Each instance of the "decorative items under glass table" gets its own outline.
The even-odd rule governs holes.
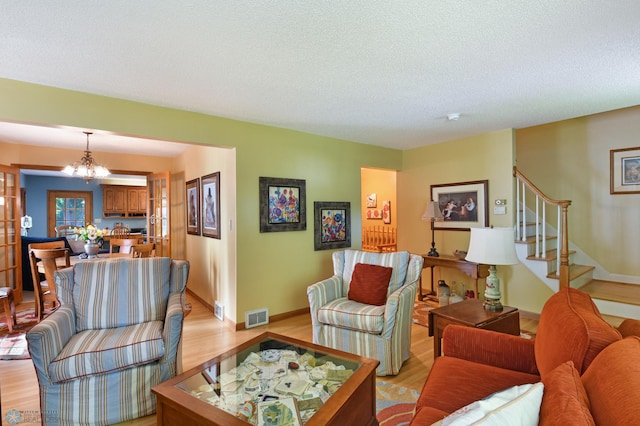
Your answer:
[[[375,371],[378,361],[267,332],[207,362],[157,386],[152,390],[158,397],[157,424],[236,425],[250,424],[257,425],[376,425],[375,392]]]

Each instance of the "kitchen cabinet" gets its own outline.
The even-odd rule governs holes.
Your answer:
[[[146,216],[147,194],[146,187],[127,187],[127,212],[129,217],[136,216],[142,217]]]
[[[107,218],[112,217],[146,217],[147,191],[146,187],[117,185],[103,185],[103,217]]]
[[[103,185],[103,217],[126,217],[126,189],[122,186]]]

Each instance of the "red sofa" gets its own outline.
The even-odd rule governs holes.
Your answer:
[[[544,389],[539,412],[539,425],[639,424],[640,415],[640,337],[640,320],[626,320],[616,329],[603,320],[597,308],[587,294],[575,289],[563,289],[551,297],[543,307],[536,336],[533,340],[491,331],[453,325],[448,326],[443,333],[443,356],[436,359],[421,392],[411,425],[432,425],[460,409],[499,391],[518,385],[542,382]],[[453,417],[466,410],[460,410]]]

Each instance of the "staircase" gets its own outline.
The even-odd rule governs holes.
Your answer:
[[[572,201],[566,200],[553,200],[546,196],[514,167],[514,174],[517,184],[517,203],[518,207],[516,222],[516,250],[519,260],[526,266],[542,281],[555,292],[564,287],[570,286],[590,294],[597,307],[610,323],[617,325],[625,318],[640,319],[640,287],[636,277],[621,277],[610,274],[601,266],[569,241],[567,233],[567,211]],[[556,220],[556,227],[550,224],[547,215]]]

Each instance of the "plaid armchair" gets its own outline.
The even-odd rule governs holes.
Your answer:
[[[43,424],[112,424],[155,413],[156,400],[151,391],[152,387],[174,376],[178,364],[177,353],[182,331],[184,294],[189,270],[189,262],[163,258],[123,259],[83,262],[56,272],[56,284],[61,307],[27,333],[29,349],[38,377]]]
[[[406,252],[376,253],[353,250],[333,252],[334,276],[307,287],[307,291],[312,321],[313,343],[375,359],[381,361],[375,373],[379,376],[398,374],[403,363],[410,356],[412,314],[419,280],[423,264],[423,257]],[[380,306],[368,305],[348,299],[349,287],[354,269],[357,263],[378,265],[393,268],[389,284],[386,303]]]

